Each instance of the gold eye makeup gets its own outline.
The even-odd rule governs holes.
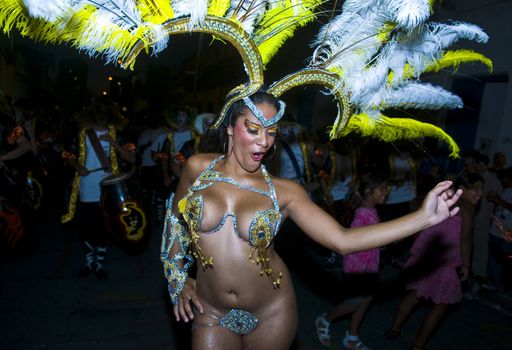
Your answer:
[[[256,135],[263,129],[261,125],[248,121],[250,120],[245,119],[244,123],[248,133]],[[266,131],[269,136],[274,137],[277,135],[278,126],[276,125],[271,127],[266,128]]]

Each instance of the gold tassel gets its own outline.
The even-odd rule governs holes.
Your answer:
[[[256,246],[258,247],[253,248],[249,255],[249,259],[255,264],[260,266],[260,276],[266,275],[271,282],[274,289],[278,289],[280,286],[280,282],[282,277],[282,273],[280,271],[279,273],[275,272],[270,262],[267,251],[267,247],[260,245]]]

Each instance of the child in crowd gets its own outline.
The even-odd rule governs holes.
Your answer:
[[[392,327],[386,334],[388,339],[398,338],[403,325],[416,306],[422,301],[429,300],[432,306],[416,336],[412,349],[417,350],[424,349],[432,332],[439,325],[450,305],[460,302],[462,297],[461,288],[461,281],[468,279],[471,257],[472,228],[475,214],[475,208],[481,198],[483,191],[484,181],[482,177],[473,173],[466,173],[457,178],[454,184],[455,188],[461,187],[464,191],[457,204],[460,208],[459,214],[425,230],[419,233],[410,251],[411,255],[404,267],[407,294],[399,305]]]
[[[380,259],[380,252],[378,248],[344,256],[343,262],[345,275],[344,280],[347,292],[344,302],[333,307],[330,311],[319,316],[315,322],[318,339],[325,346],[330,346],[330,328],[331,322],[340,317],[351,314],[349,328],[343,340],[343,346],[347,349],[368,350],[358,337],[358,331],[372,300],[372,295],[377,284]],[[376,205],[384,203],[388,192],[388,184],[385,176],[377,173],[367,173],[353,186],[354,192],[351,199],[354,204],[355,211],[351,227],[358,227],[371,225],[379,223],[380,219],[375,208]]]

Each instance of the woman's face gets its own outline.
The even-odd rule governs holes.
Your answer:
[[[242,114],[237,119],[234,127],[230,125],[228,128],[228,133],[230,136],[230,148],[235,157],[242,168],[250,172],[256,171],[259,167],[263,159],[266,152],[273,146],[277,132],[278,125],[273,125],[269,127],[264,127],[260,121],[256,118],[247,107]],[[264,102],[255,105],[267,121],[276,115],[277,111],[274,105]]]
[[[474,205],[477,205],[479,201],[483,194],[483,190],[484,184],[482,181],[476,181],[472,186],[468,188],[464,188],[464,192],[463,193],[462,198]]]

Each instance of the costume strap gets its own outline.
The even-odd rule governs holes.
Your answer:
[[[87,135],[96,154],[102,166],[102,168],[106,169],[110,169],[111,168],[111,164],[108,158],[107,158],[98,138],[94,129],[91,128],[86,131]]]

